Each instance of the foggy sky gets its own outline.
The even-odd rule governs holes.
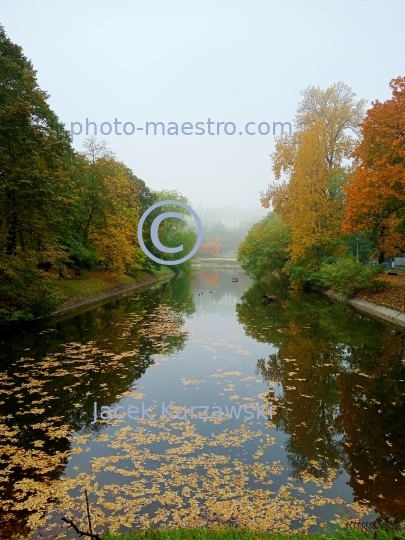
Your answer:
[[[149,122],[205,123],[211,118],[216,132],[216,122],[233,122],[237,129],[235,135],[147,135],[139,129],[134,135],[101,135],[116,155],[153,189],[179,189],[195,205],[260,207],[259,194],[273,179],[269,154],[273,149],[274,135],[247,135],[243,129],[247,122],[264,122],[292,122],[302,90],[310,85],[325,87],[342,80],[353,88],[359,98],[384,100],[390,97],[388,84],[391,78],[405,75],[405,0],[208,0],[204,1],[70,0],[56,2],[52,0],[0,0],[0,21],[11,40],[22,46],[26,56],[33,61],[41,88],[50,94],[50,105],[70,131],[70,122],[85,122],[86,117],[99,125],[103,122],[131,122],[138,128]],[[84,137],[74,137],[74,147],[80,151]]]

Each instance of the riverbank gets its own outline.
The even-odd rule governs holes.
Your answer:
[[[405,312],[405,274],[401,268],[401,270],[395,269],[396,275],[383,274],[379,279],[386,283],[386,288],[382,290],[373,292],[367,291],[361,291],[356,294],[356,298],[366,300],[374,304],[379,305],[401,312]]]
[[[172,270],[166,267],[163,267],[158,270],[150,271],[139,271],[136,276],[109,274],[105,272],[88,272],[83,276],[62,280],[57,282],[57,287],[63,296],[65,300],[52,314],[52,316],[59,316],[102,301],[125,294],[137,288],[172,278],[174,274]]]
[[[324,293],[331,299],[346,303],[361,312],[384,320],[405,328],[405,313],[368,301],[358,297],[348,298],[332,290],[324,291]]]

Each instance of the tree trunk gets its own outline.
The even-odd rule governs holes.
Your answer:
[[[6,251],[7,255],[14,255],[16,254],[17,244],[17,221],[14,217],[8,229],[7,238],[7,244]]]

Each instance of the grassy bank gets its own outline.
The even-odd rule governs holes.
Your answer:
[[[360,530],[352,529],[341,529],[323,534],[308,534],[302,533],[284,534],[229,528],[227,529],[178,529],[148,530],[140,532],[123,535],[115,535],[109,534],[103,535],[103,540],[377,540],[393,540],[393,538],[404,539],[405,537],[404,533],[380,530],[374,533],[367,533]]]
[[[70,276],[65,279],[57,280],[55,284],[62,297],[62,302],[64,302],[98,294],[121,286],[129,286],[137,283],[141,284],[148,281],[154,277],[172,274],[172,270],[167,267],[161,267],[159,270],[141,271],[135,273],[130,276],[125,274],[121,275],[107,272],[95,271],[87,271],[81,276]]]

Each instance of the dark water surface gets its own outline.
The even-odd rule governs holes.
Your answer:
[[[335,304],[319,295],[289,291],[279,280],[256,285],[238,271],[209,269],[201,269],[191,279],[180,278],[105,304],[64,320],[43,322],[1,333],[0,338],[0,538],[7,538],[16,532],[49,539],[65,530],[60,517],[67,516],[86,529],[84,489],[88,491],[94,531],[119,530],[158,525],[200,526],[224,523],[275,530],[314,530],[354,518],[405,521],[405,331],[359,314],[345,305]],[[266,305],[261,299],[266,291],[277,295],[277,303]],[[142,415],[142,404],[152,417],[136,418],[136,406]],[[205,419],[197,418],[205,410]]]

